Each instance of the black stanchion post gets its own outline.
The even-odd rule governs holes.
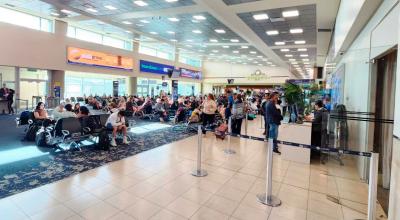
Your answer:
[[[267,157],[266,178],[266,192],[262,194],[258,194],[257,197],[258,201],[264,204],[269,206],[276,207],[281,205],[281,200],[275,196],[272,195],[272,176],[273,156],[273,139],[271,138],[266,142],[267,152]]]
[[[197,164],[197,168],[192,173],[193,176],[199,177],[203,177],[208,175],[207,171],[203,169],[201,169],[201,163],[202,145],[202,132],[201,125],[199,125],[198,128],[198,147]]]

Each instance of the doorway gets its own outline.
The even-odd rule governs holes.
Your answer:
[[[396,76],[397,56],[397,50],[393,50],[377,59],[376,68],[375,114],[375,119],[392,119],[393,121],[394,116]],[[378,199],[387,214],[388,209],[390,185],[390,180],[392,156],[393,138],[392,139],[393,129],[393,124],[376,122],[374,124],[374,137],[373,142],[374,146],[373,151],[380,154],[379,163],[379,175],[381,180],[378,189]]]

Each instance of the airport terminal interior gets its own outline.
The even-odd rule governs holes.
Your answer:
[[[0,0],[0,220],[182,220],[186,219],[203,220],[400,220],[400,74],[400,59],[397,55],[400,39],[400,0]]]

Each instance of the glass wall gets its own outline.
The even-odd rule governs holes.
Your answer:
[[[20,68],[20,99],[28,101],[28,106],[33,107],[40,101],[45,101],[48,95],[49,87],[49,74],[47,70],[43,70],[27,68]],[[27,106],[23,106],[25,102],[21,102],[20,108],[24,108]]]
[[[171,93],[171,81],[169,80],[154,79],[148,78],[138,78],[137,81],[137,95],[140,96],[144,97],[149,96],[153,97],[161,94],[161,92],[170,93]]]
[[[49,32],[53,32],[54,30],[53,26],[53,21],[51,20],[32,15],[25,13],[13,10],[6,8],[0,7],[0,22],[10,23],[11,24],[42,31]]]
[[[112,75],[91,73],[77,72],[73,72],[67,71],[65,74],[65,92],[64,97],[81,97],[84,95],[88,96],[91,95],[96,95],[100,96],[105,95],[113,95],[113,81],[119,81],[119,95],[125,95],[128,93],[127,89],[128,81],[128,77],[124,76],[120,76]]]
[[[67,35],[68,37],[77,39],[94,43],[100,44],[117,48],[132,51],[133,49],[133,45],[131,41],[121,39],[114,37],[107,36],[103,34],[92,31],[79,28],[72,26],[68,26]]]
[[[200,83],[194,83],[190,82],[178,81],[178,94],[181,96],[189,96],[194,95],[196,96],[200,94],[201,90],[201,88]]]
[[[162,58],[162,59],[173,60],[175,59],[175,49],[172,45],[164,44],[160,42],[155,41],[147,42],[143,41],[145,42],[141,42],[139,46],[139,53],[145,54],[151,56]]]
[[[192,66],[197,67],[202,67],[202,62],[201,58],[198,58],[192,55],[186,54],[180,54],[179,57],[179,62],[182,63]]]

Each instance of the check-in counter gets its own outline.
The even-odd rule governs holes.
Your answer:
[[[310,145],[311,143],[311,123],[295,124],[287,124],[283,123],[279,128],[279,135],[278,139],[284,141],[293,142],[301,144],[305,144]],[[284,145],[281,144],[280,147],[281,155],[282,159],[296,162],[310,164],[311,150],[307,148],[302,148]]]

